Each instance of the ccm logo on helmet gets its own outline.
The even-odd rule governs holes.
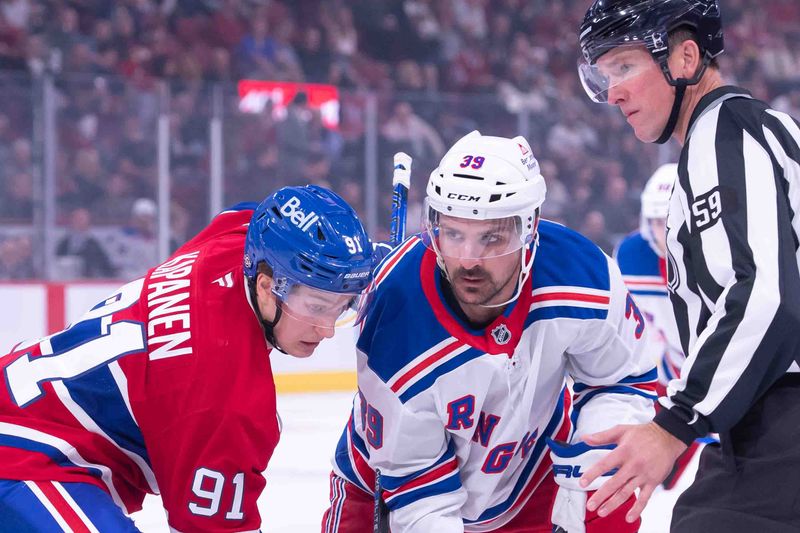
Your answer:
[[[480,196],[475,196],[463,194],[453,193],[448,193],[447,196],[448,199],[453,199],[461,201],[476,202],[480,200]]]
[[[298,198],[293,196],[281,207],[280,212],[290,220],[295,225],[303,231],[307,231],[313,224],[319,220],[319,216],[313,211],[307,214],[301,209],[301,203]]]

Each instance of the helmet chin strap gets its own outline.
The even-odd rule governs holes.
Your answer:
[[[271,321],[264,319],[258,304],[257,294],[254,280],[248,278],[248,287],[255,311],[264,331],[265,338],[269,344],[280,351],[284,351],[277,342],[274,330],[282,315],[281,301],[276,297],[276,311],[274,319]]]
[[[518,298],[527,279],[530,273],[532,266],[538,247],[538,233],[536,234],[530,256],[526,265],[525,258],[525,248],[522,249],[521,258],[521,269],[518,277],[517,288],[511,298],[502,303],[494,304],[481,304],[481,307],[490,308],[496,308],[505,306],[514,301]]]
[[[665,127],[660,136],[654,143],[659,144],[664,144],[670,139],[674,131],[685,94],[686,88],[688,84],[688,80],[684,78],[679,78],[678,80],[674,80],[676,89],[674,101],[669,118]]]
[[[675,96],[669,118],[666,125],[659,138],[653,142],[656,144],[664,144],[671,138],[678,120],[680,111],[684,98],[687,86],[695,85],[699,82],[706,70],[712,58],[705,54],[702,64],[694,76],[690,79],[683,78],[673,79],[666,58],[662,59],[659,63],[663,74],[670,85],[676,88]]]

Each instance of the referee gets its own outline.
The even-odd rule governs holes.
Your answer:
[[[640,141],[662,143],[673,137],[683,146],[668,216],[669,289],[686,359],[680,378],[672,381],[660,403],[664,407],[650,424],[616,427],[585,439],[590,444],[617,443],[618,447],[586,472],[584,484],[617,467],[618,471],[589,501],[587,507],[604,516],[640,488],[639,500],[626,518],[634,520],[687,445],[710,432],[720,433],[720,445],[709,445],[702,454],[697,479],[675,504],[671,528],[672,532],[800,532],[800,329],[800,126],[791,116],[774,111],[742,89],[724,85],[715,59],[724,49],[718,0],[596,0],[589,9],[579,32],[583,60],[578,69],[584,88],[593,100],[618,106]]]

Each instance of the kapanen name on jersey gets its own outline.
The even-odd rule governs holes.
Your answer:
[[[148,279],[147,292],[148,322],[148,345],[150,349],[149,359],[154,360],[190,354],[192,350],[190,322],[190,275],[199,252],[195,251],[190,253],[177,256],[155,269]],[[154,349],[154,345],[161,345]]]

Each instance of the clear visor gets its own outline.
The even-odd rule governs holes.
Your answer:
[[[336,293],[307,286],[298,282],[289,286],[277,284],[273,291],[281,303],[282,312],[301,322],[314,326],[329,328],[350,328],[359,324],[366,314],[372,293],[372,287],[360,293]]]
[[[422,237],[423,242],[441,256],[459,259],[489,259],[519,252],[526,243],[527,238],[523,235],[521,219],[515,216],[498,219],[478,220],[455,217],[441,214],[428,207]]]
[[[641,44],[637,43],[636,45],[618,46],[600,57],[595,64],[590,64],[584,59],[580,59],[578,63],[579,76],[583,87],[588,96],[596,103],[607,103],[609,91],[627,81],[640,75],[650,69],[659,67],[650,54]]]

